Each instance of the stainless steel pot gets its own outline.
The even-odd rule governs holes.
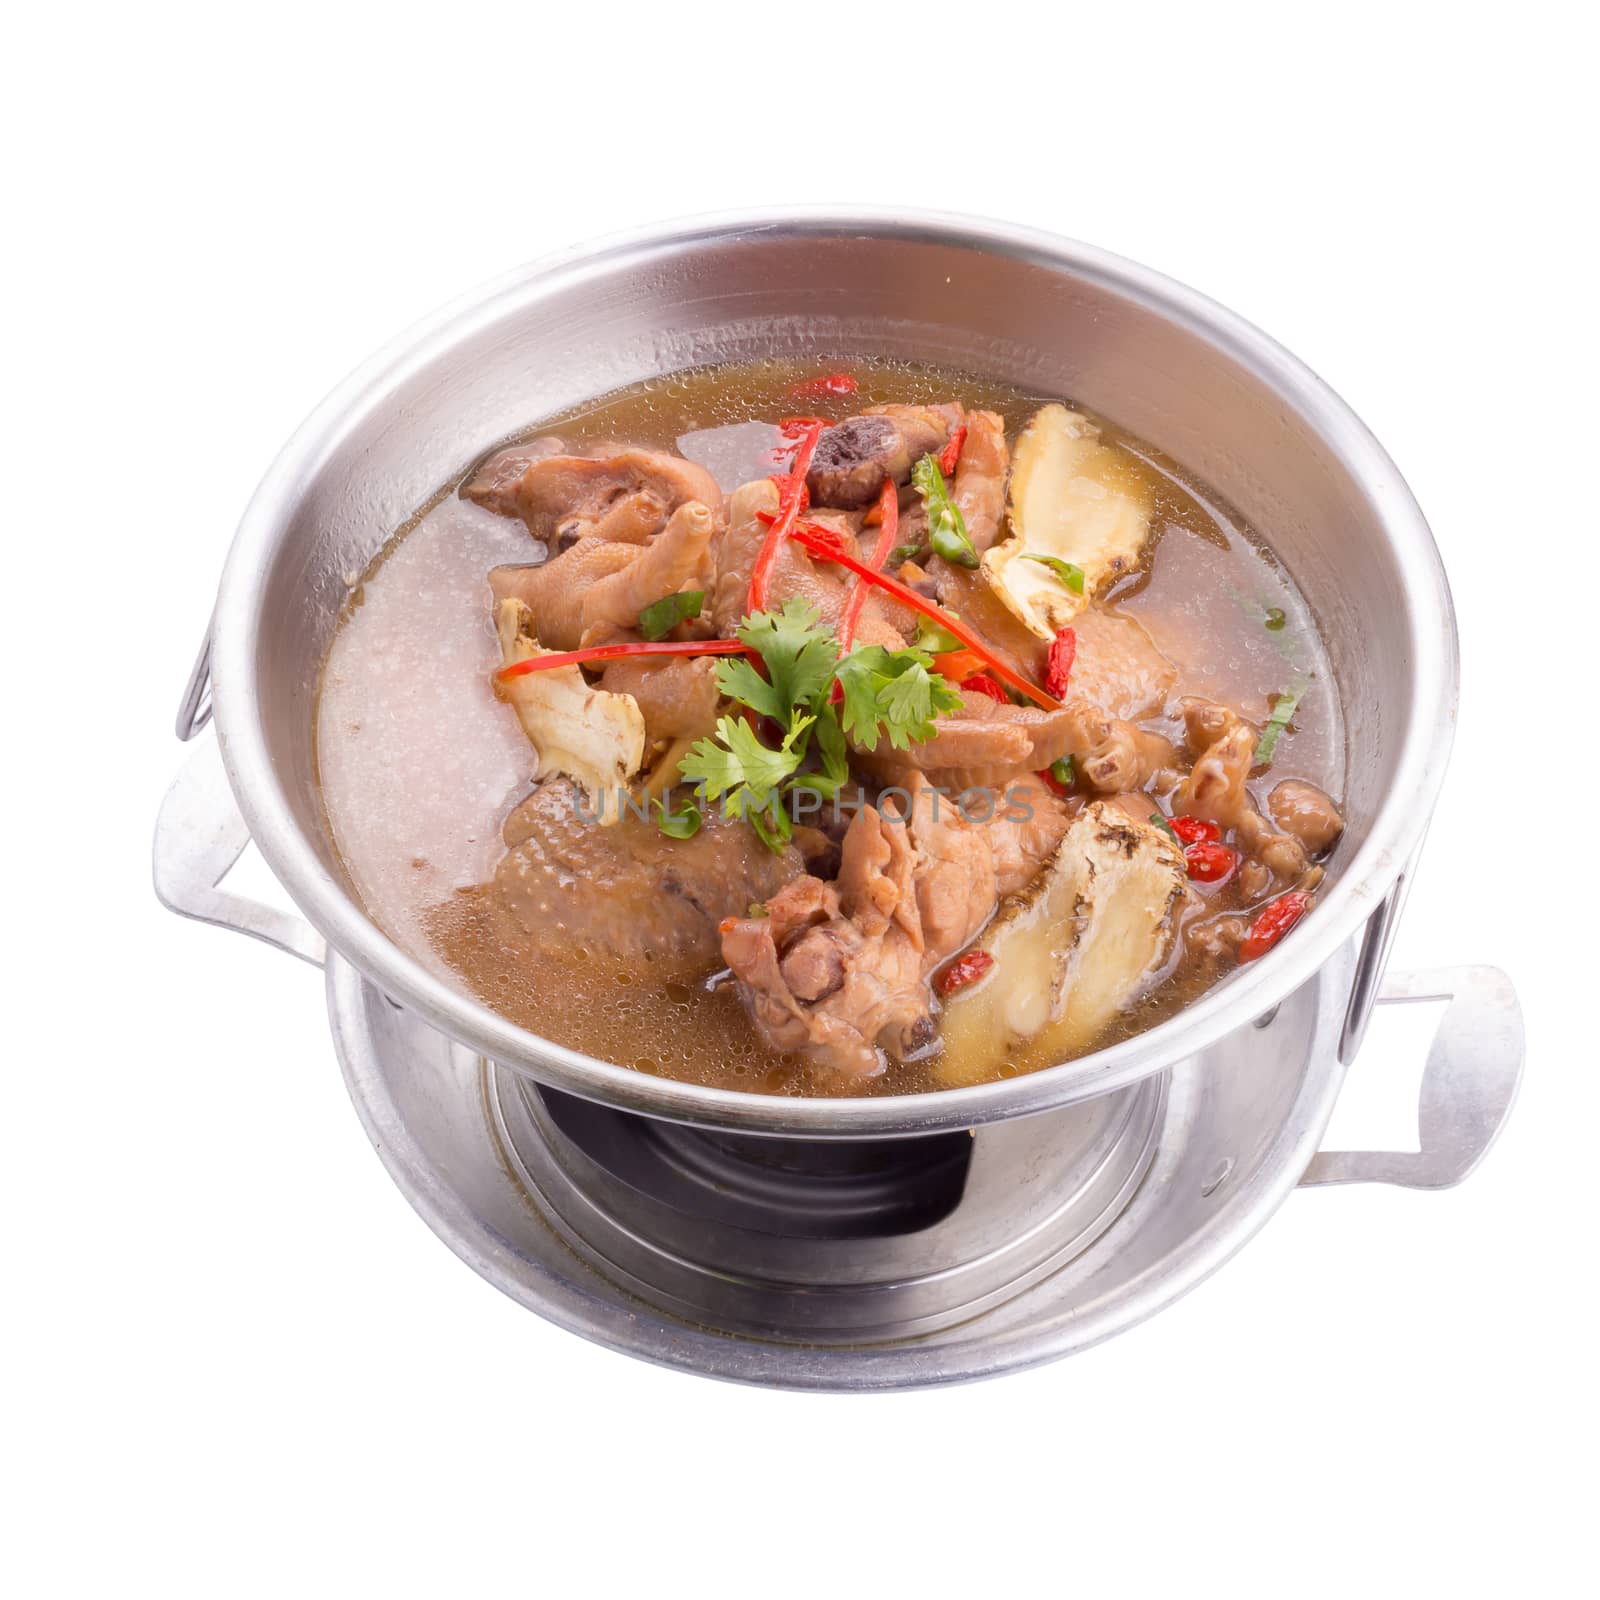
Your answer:
[[[157,889],[172,909],[248,932],[316,962],[332,947],[331,973],[358,972],[408,1018],[506,1074],[619,1109],[707,1129],[824,1139],[879,1139],[971,1129],[1065,1108],[1240,1053],[1254,1023],[1296,995],[1315,994],[1314,1026],[1296,1050],[1323,1121],[1376,997],[1405,882],[1444,772],[1456,712],[1456,635],[1445,578],[1428,529],[1394,465],[1347,407],[1291,355],[1228,311],[1160,275],[1092,248],[1010,226],[945,217],[837,213],[716,219],[652,230],[546,260],[477,292],[417,326],[349,378],[309,418],[274,463],[242,518],[178,727],[189,738],[213,711],[222,765],[202,753],[170,792],[157,837]],[[1019,1079],[931,1095],[862,1100],[780,1100],[649,1078],[521,1031],[399,949],[367,917],[350,890],[327,833],[313,773],[312,717],[318,670],[350,581],[427,496],[494,441],[600,392],[702,362],[808,352],[872,351],[985,372],[1040,392],[1069,394],[1169,453],[1261,527],[1321,619],[1349,726],[1358,730],[1338,872],[1294,936],[1165,1024],[1094,1055]],[[1462,1174],[1485,1148],[1509,1105],[1521,1054],[1514,999],[1496,979],[1464,983],[1496,1019],[1490,1052],[1432,1075],[1455,1146],[1429,1170]],[[254,841],[311,926],[216,887],[247,839]],[[1280,1198],[1302,1171],[1323,1124],[1312,1118],[1262,1191]],[[365,1116],[380,1117],[374,1081],[345,1061]],[[358,979],[340,979],[348,1008],[363,1010]],[[427,1185],[415,1167],[404,1180],[415,1199]],[[1468,1034],[1458,1013],[1451,1060]]]

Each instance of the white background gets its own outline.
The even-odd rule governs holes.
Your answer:
[[[7,774],[9,1069],[4,1117],[6,1534],[0,1560],[12,1593],[192,1595],[630,1590],[1317,1594],[1573,1594],[1594,1576],[1579,1539],[1593,1512],[1596,1051],[1594,899],[1595,420],[1592,49],[1570,31],[1579,8],[1130,6],[663,8],[373,7],[30,9],[8,24],[4,118]],[[1435,527],[1460,606],[1464,696],[1453,768],[1395,955],[1398,965],[1493,961],[1514,973],[1528,1014],[1529,1074],[1509,1131],[1479,1174],[1443,1195],[1374,1188],[1300,1193],[1222,1274],[1152,1322],[1068,1363],[960,1391],[850,1399],[749,1391],[646,1368],[556,1332],[475,1278],[415,1218],[372,1154],[341,1089],[315,974],[274,952],[159,913],[148,887],[148,830],[181,753],[169,729],[235,519],[272,454],[315,400],[378,344],[444,299],[549,248],[663,216],[792,200],[920,205],[992,214],[1094,240],[1202,288],[1284,340],[1353,404],[1394,454]],[[1424,1038],[1384,1020],[1354,1073],[1340,1117],[1349,1138],[1404,1143]]]

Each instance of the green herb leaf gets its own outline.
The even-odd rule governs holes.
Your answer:
[[[787,811],[781,803],[775,800],[764,806],[746,809],[745,816],[765,845],[776,854],[781,854],[792,835],[792,823]]]
[[[979,556],[968,534],[960,511],[951,498],[936,456],[931,454],[922,456],[913,469],[911,480],[922,497],[927,511],[929,538],[933,551],[945,561],[965,568],[974,569],[979,566]]]
[[[792,599],[781,610],[747,616],[737,636],[757,653],[766,675],[749,659],[725,658],[717,666],[718,690],[784,730],[779,748],[771,748],[746,716],[719,717],[715,735],[698,740],[679,764],[679,772],[706,801],[721,799],[726,814],[745,817],[770,849],[781,850],[793,832],[786,796],[803,789],[833,799],[849,779],[847,733],[871,749],[885,733],[898,750],[933,736],[935,716],[961,707],[960,693],[934,670],[928,650],[861,647],[840,660],[835,636],[821,625],[816,610]],[[842,706],[836,710],[829,700],[836,675],[842,690]],[[802,770],[814,746],[818,760],[809,770]]]
[[[762,612],[746,618],[737,631],[739,640],[758,652],[766,668],[765,678],[747,658],[724,657],[717,669],[717,683],[721,692],[788,728],[797,711],[809,709],[822,700],[831,685],[838,650],[834,634],[819,626],[819,612],[798,599],[789,599],[779,612]]]
[[[644,608],[638,615],[638,626],[645,639],[654,642],[662,640],[681,622],[696,618],[700,615],[704,598],[704,591],[683,591],[662,597]]]
[[[683,840],[693,837],[699,831],[703,821],[702,812],[692,799],[686,801],[677,809],[669,811],[664,801],[659,799],[654,802],[660,812],[659,823],[660,832],[667,837]]]
[[[730,815],[744,815],[750,805],[760,808],[799,765],[804,753],[803,743],[796,747],[813,720],[805,716],[793,726],[777,751],[763,744],[752,727],[741,718],[725,716],[718,719],[716,736],[700,738],[680,762],[679,773],[707,799],[724,798],[725,808]]]
[[[1080,566],[1057,557],[1024,552],[1023,558],[1042,564],[1048,567],[1063,585],[1076,594],[1082,595],[1084,591],[1085,576],[1083,570]]]
[[[1284,611],[1277,607],[1269,607],[1266,611],[1264,626],[1270,631],[1276,632],[1285,629],[1287,619]]]
[[[1298,675],[1286,691],[1275,698],[1273,708],[1254,752],[1253,763],[1258,766],[1270,766],[1279,739],[1288,726],[1309,685],[1309,679]]]
[[[810,790],[825,799],[834,799],[849,778],[848,755],[845,735],[834,706],[824,704],[812,727],[816,748],[821,760],[821,770],[800,773],[794,780],[792,788]]]
[[[932,670],[931,656],[919,649],[890,650],[875,645],[857,647],[839,662],[837,672],[843,691],[841,726],[868,750],[876,749],[880,733],[887,734],[892,747],[903,750],[935,736],[934,719],[939,712],[960,709],[963,703],[959,691]]]

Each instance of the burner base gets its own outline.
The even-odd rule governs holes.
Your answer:
[[[962,1133],[867,1141],[821,1141],[711,1132],[643,1117],[542,1089],[514,1073],[490,1066],[486,1086],[504,1158],[537,1207],[578,1253],[627,1290],[703,1326],[795,1343],[869,1343],[913,1336],[963,1322],[1010,1297],[1090,1245],[1126,1205],[1154,1156],[1167,1084],[1162,1076],[1060,1111]]]
[[[1153,1313],[1199,1282],[1249,1238],[1297,1183],[1316,1149],[1344,1074],[1335,1049],[1354,966],[1348,951],[1268,1018],[1177,1064],[1166,1077],[1059,1111],[954,1135],[890,1141],[900,1148],[886,1164],[880,1145],[771,1140],[763,1152],[746,1151],[746,1139],[665,1125],[580,1125],[593,1107],[563,1105],[398,1008],[337,956],[328,961],[330,1017],[350,1093],[377,1150],[410,1202],[461,1258],[517,1301],[571,1331],[633,1356],[722,1379],[795,1388],[862,1391],[947,1384],[1024,1368],[1092,1345]],[[708,1236],[735,1253],[717,1263]],[[707,1286],[717,1264],[727,1288]]]

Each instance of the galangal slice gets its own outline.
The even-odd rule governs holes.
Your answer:
[[[1170,953],[1187,880],[1183,853],[1167,834],[1109,802],[1093,802],[1075,820],[1050,863],[1028,889],[1003,906],[976,946],[995,958],[985,975],[948,998],[943,1017],[944,1050],[932,1069],[943,1084],[954,1086],[991,1080],[1019,1046],[1039,1039],[1059,1059],[1089,1049],[1115,1018],[1147,989]]]

